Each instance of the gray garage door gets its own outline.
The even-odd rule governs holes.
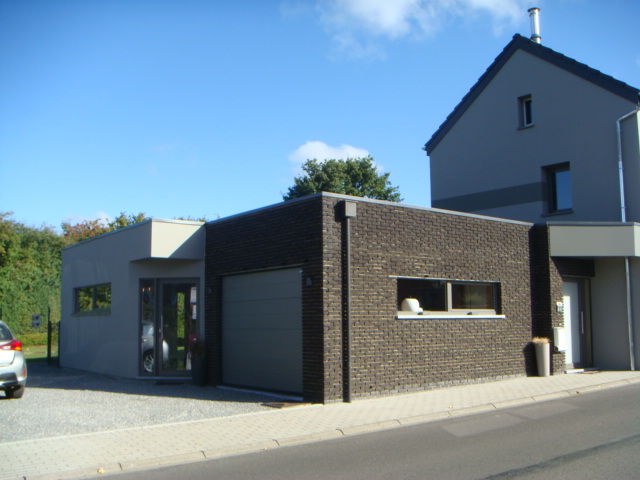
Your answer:
[[[286,269],[225,277],[223,281],[223,316],[222,331],[223,383],[230,385],[301,394],[302,390],[302,307],[301,274],[299,269]]]

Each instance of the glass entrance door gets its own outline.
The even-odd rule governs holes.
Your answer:
[[[191,369],[189,346],[191,342],[195,337],[197,332],[197,283],[192,281],[182,281],[178,282],[165,280],[160,282],[160,290],[161,294],[160,303],[159,333],[156,345],[157,352],[162,348],[162,356],[159,360],[159,373],[163,375],[173,375]]]
[[[196,280],[160,280],[150,279],[141,281],[141,314],[140,318],[141,342],[140,370],[143,375],[156,376],[181,376],[191,369],[190,351],[189,346],[195,341],[198,330],[198,285]]]

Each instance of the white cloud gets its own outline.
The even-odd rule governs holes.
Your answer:
[[[364,56],[377,50],[372,44],[374,38],[397,39],[403,37],[417,37],[434,34],[451,20],[474,18],[480,16],[488,16],[494,32],[498,32],[509,26],[513,26],[519,21],[526,20],[530,0],[329,0],[318,4],[322,24],[332,36],[337,49],[352,56]]]
[[[289,155],[290,160],[297,164],[301,164],[310,159],[316,159],[321,161],[329,159],[361,158],[369,155],[368,150],[344,144],[337,147],[331,146],[321,141],[308,141]]]

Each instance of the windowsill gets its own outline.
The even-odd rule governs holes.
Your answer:
[[[560,210],[543,214],[542,213],[542,217],[549,217],[563,215],[570,214],[574,213],[572,208],[570,209]]]
[[[450,314],[446,312],[438,312],[418,314],[412,313],[406,313],[398,312],[395,317],[397,320],[410,319],[421,319],[434,318],[459,319],[482,318],[493,319],[491,318],[502,319],[507,317],[505,315],[501,315],[488,313],[484,314],[485,313],[462,314],[454,313]]]
[[[519,130],[525,130],[533,128],[535,125],[536,124],[532,124],[528,125],[520,126],[516,129]]]
[[[111,315],[111,311],[109,310],[97,310],[95,311],[87,311],[75,312],[70,315],[73,317],[80,317],[87,316],[85,317],[98,316],[107,316]]]

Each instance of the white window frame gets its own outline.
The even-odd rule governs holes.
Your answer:
[[[397,318],[447,317],[466,318],[472,316],[476,316],[496,318],[504,318],[504,315],[498,313],[496,309],[499,305],[500,286],[499,282],[455,280],[425,277],[408,277],[396,276],[398,282],[405,280],[426,282],[433,281],[445,282],[445,306],[446,310],[425,310],[418,314],[413,312],[409,312],[398,310],[397,314]],[[491,286],[493,290],[493,309],[453,308],[453,285],[474,285]]]
[[[520,119],[519,124],[519,128],[523,129],[528,128],[534,126],[533,108],[532,99],[532,95],[526,95],[519,98],[518,101],[519,117]]]

